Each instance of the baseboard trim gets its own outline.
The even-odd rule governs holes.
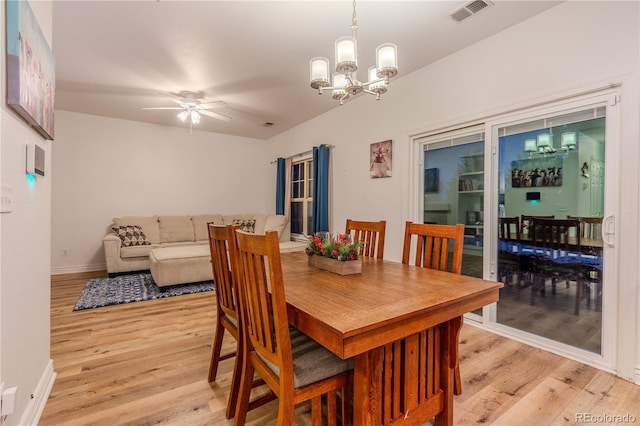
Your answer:
[[[51,269],[51,275],[59,275],[75,273],[103,271],[106,270],[106,263],[100,263],[102,264],[82,265],[70,266],[60,267],[56,267]]]
[[[27,425],[37,425],[43,412],[47,402],[57,375],[53,369],[53,361],[51,358],[46,367],[36,388],[32,398],[27,405],[21,419],[20,424]]]

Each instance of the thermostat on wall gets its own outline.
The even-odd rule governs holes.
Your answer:
[[[37,174],[41,176],[45,176],[45,151],[40,146],[35,143],[27,143],[26,152],[26,172],[29,174]]]

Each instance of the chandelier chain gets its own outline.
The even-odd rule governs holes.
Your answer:
[[[358,28],[357,24],[356,11],[356,0],[353,0],[353,5],[352,24],[352,35],[354,38],[355,40],[356,34],[357,28]]]

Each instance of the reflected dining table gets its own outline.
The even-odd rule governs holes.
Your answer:
[[[464,314],[497,301],[502,283],[384,260],[363,257],[362,273],[350,275],[340,275],[308,265],[307,255],[303,252],[281,254],[289,321],[294,326],[343,359],[354,357],[353,411],[355,425],[422,424],[435,416],[436,425],[453,424],[453,373],[458,361],[458,338]]]

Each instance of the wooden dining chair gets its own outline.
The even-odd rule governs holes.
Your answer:
[[[216,292],[216,325],[208,378],[209,383],[215,382],[220,361],[235,357],[229,396],[226,413],[226,418],[232,418],[235,414],[237,403],[242,364],[242,342],[240,334],[240,317],[238,291],[236,285],[237,279],[235,275],[230,254],[235,251],[235,240],[234,230],[240,227],[231,225],[217,226],[208,222],[208,230],[212,269]],[[221,350],[225,332],[229,333],[237,342],[236,351],[221,355]],[[267,394],[252,401],[251,409],[275,399],[274,395]],[[252,382],[253,387],[265,384],[260,379]]]
[[[546,280],[550,279],[552,287],[552,294],[556,294],[556,282],[561,279],[568,284],[571,280],[576,282],[574,314],[579,315],[580,304],[584,291],[583,271],[581,259],[577,256],[571,257],[571,253],[579,254],[581,250],[580,221],[575,219],[555,219],[533,218],[532,226],[531,242],[539,253],[534,256],[535,272],[538,276],[538,285],[532,286],[532,304],[534,301],[533,297],[538,290],[544,296],[546,285]]]
[[[353,380],[353,359],[342,360],[296,329],[289,326],[281,261],[277,232],[271,231],[262,236],[236,231],[240,271],[241,309],[243,322],[242,333],[244,341],[243,371],[240,387],[239,402],[234,424],[242,426],[245,422],[253,375],[256,371],[278,397],[278,425],[292,425],[294,417],[294,406],[302,401],[311,400],[312,425],[322,425],[321,397],[326,394],[327,404],[327,424],[336,425],[336,408],[337,390],[341,391],[342,423],[349,423],[350,414],[349,403],[349,385]]]
[[[383,259],[385,238],[386,222],[384,220],[377,222],[358,221],[346,219],[345,234],[352,235],[354,241],[361,241],[360,255],[370,257],[374,257],[378,259]]]
[[[464,224],[449,225],[419,224],[406,221],[402,259],[402,263],[451,272],[457,274],[461,274],[464,237]],[[462,385],[459,364],[456,364],[454,375],[454,393],[459,396],[462,392]],[[410,259],[414,236],[416,241],[414,258],[412,263]]]

